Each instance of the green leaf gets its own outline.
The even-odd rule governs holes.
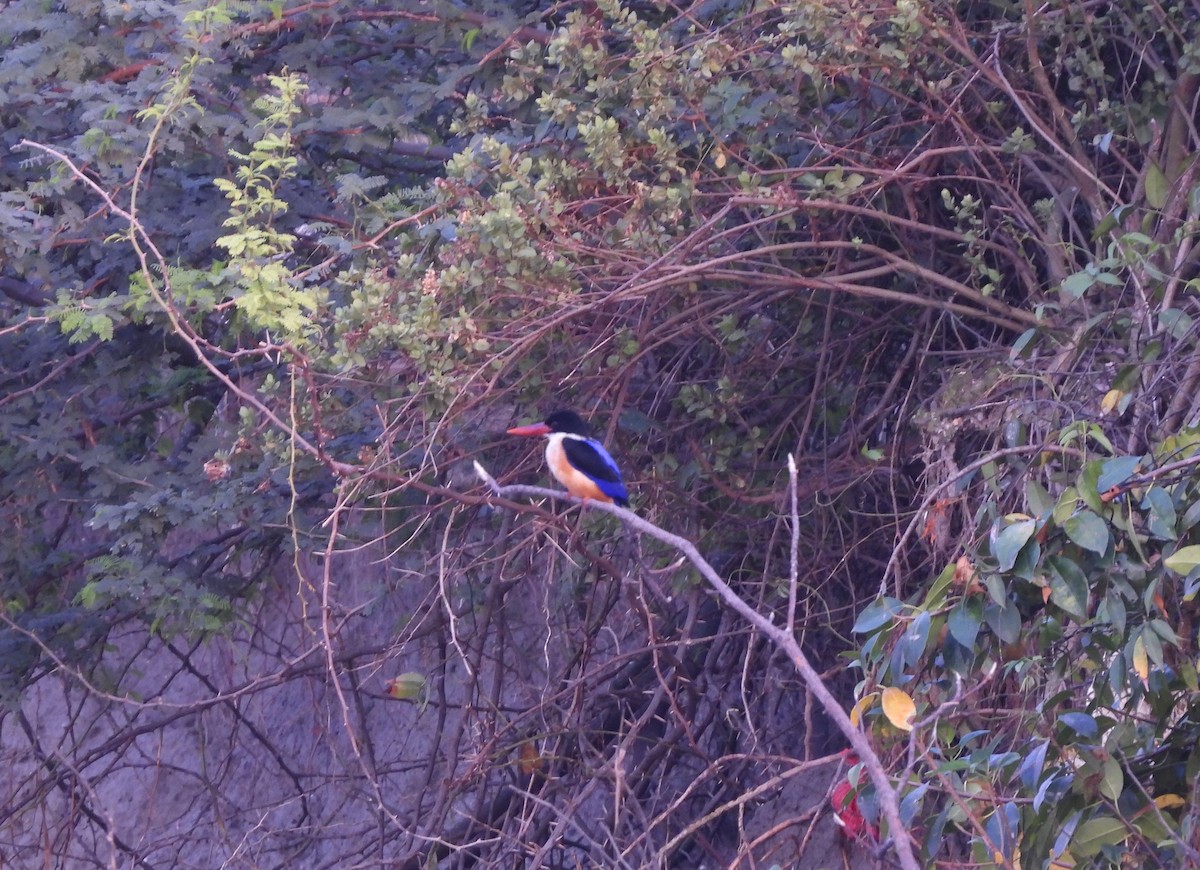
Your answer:
[[[924,600],[922,607],[926,609],[936,609],[944,603],[948,590],[952,587],[956,571],[956,565],[952,563],[947,565],[932,584]]]
[[[1141,505],[1142,509],[1148,511],[1147,520],[1147,526],[1152,535],[1161,539],[1170,540],[1176,540],[1178,536],[1176,530],[1177,516],[1175,508],[1170,496],[1161,486],[1153,486],[1146,493]]]
[[[1080,298],[1086,291],[1092,287],[1095,282],[1094,275],[1086,271],[1079,271],[1069,276],[1061,282],[1061,290],[1073,298]]]
[[[900,804],[900,811],[901,821],[906,824],[911,824],[914,819],[923,799],[929,788],[928,783],[922,783],[914,788],[904,796]]]
[[[962,601],[949,615],[947,624],[949,633],[959,644],[968,649],[973,649],[982,620],[983,614],[983,607],[977,597]]]
[[[1019,612],[1013,602],[1006,602],[1002,605],[990,602],[985,608],[985,618],[988,624],[1002,643],[1009,644],[1014,643],[1019,639],[1021,630],[1021,620]]]
[[[1200,545],[1189,545],[1179,549],[1169,556],[1165,558],[1163,564],[1172,571],[1181,575],[1186,575],[1200,565]]]
[[[1079,826],[1072,841],[1072,853],[1079,858],[1089,858],[1097,854],[1105,847],[1118,845],[1126,840],[1130,833],[1125,823],[1113,817],[1103,816],[1087,821]]]
[[[1100,794],[1114,802],[1119,798],[1124,786],[1124,777],[1120,762],[1117,758],[1110,756],[1104,762],[1102,779],[1099,788]]]
[[[1086,576],[1076,563],[1064,557],[1052,557],[1047,561],[1050,568],[1049,585],[1051,592],[1051,600],[1066,613],[1079,621],[1086,619],[1087,613],[1088,587]]]
[[[1009,355],[1010,362],[1014,362],[1023,356],[1024,352],[1033,340],[1039,334],[1037,328],[1031,327],[1021,334],[1015,342],[1010,350]]]
[[[931,623],[931,617],[929,611],[923,611],[910,621],[905,631],[897,643],[893,659],[895,668],[898,672],[919,661],[924,653],[928,642]]]
[[[1100,476],[1103,462],[1098,460],[1087,463],[1079,475],[1075,487],[1077,498],[1098,514],[1104,510],[1104,503],[1100,498],[1100,491],[1097,484]],[[1059,506],[1063,504],[1062,499]]]
[[[1192,601],[1200,590],[1200,569],[1195,569],[1186,576],[1182,594],[1185,601]]]
[[[1107,551],[1111,538],[1108,527],[1102,519],[1089,509],[1073,515],[1064,525],[1064,529],[1069,539],[1081,547],[1101,555]]]
[[[82,587],[77,594],[76,598],[83,607],[90,609],[94,608],[99,598],[99,592],[97,584],[93,582],[89,582]]]
[[[1103,493],[1115,485],[1125,482],[1137,469],[1143,458],[1139,456],[1118,456],[1103,462],[1101,472],[1097,480],[1096,486],[1099,493]]]
[[[1096,226],[1092,233],[1091,239],[1094,241],[1110,233],[1119,226],[1116,216],[1111,210]]]
[[[873,632],[894,619],[903,610],[903,603],[897,599],[885,596],[874,601],[861,612],[853,627],[852,632],[859,634],[867,634]]]
[[[1089,714],[1081,712],[1065,712],[1058,717],[1058,723],[1071,730],[1085,739],[1095,738],[1099,733],[1099,728],[1095,719]]]
[[[1049,739],[1042,739],[1032,749],[1028,751],[1019,769],[1018,774],[1022,784],[1027,790],[1031,790],[1037,786],[1045,765],[1045,760],[1049,744]]]
[[[1147,167],[1145,182],[1145,191],[1147,203],[1154,209],[1162,209],[1166,204],[1169,191],[1169,183],[1162,169],[1155,162],[1150,162]]]
[[[1168,308],[1158,312],[1158,330],[1167,332],[1174,339],[1181,340],[1191,333],[1194,321],[1190,315],[1179,309]]]
[[[1031,804],[1035,812],[1041,812],[1043,806],[1048,799],[1053,801],[1066,791],[1070,783],[1070,777],[1062,775],[1049,775],[1041,784]],[[1078,813],[1073,818],[1069,818],[1062,826],[1062,831],[1068,831],[1073,829],[1078,820]]]
[[[1180,646],[1180,640],[1177,634],[1168,623],[1159,618],[1155,618],[1148,621],[1147,628],[1165,641],[1175,646]],[[1161,658],[1156,660],[1160,665],[1162,661]]]
[[[1193,502],[1184,512],[1182,520],[1179,526],[1181,534],[1190,530],[1200,522],[1200,499]]]
[[[1000,571],[1006,572],[1012,569],[1021,550],[1033,535],[1036,529],[1036,521],[1032,519],[1023,519],[1009,524],[996,535],[992,544],[993,553],[997,560]]]
[[[1117,636],[1124,636],[1127,620],[1127,610],[1123,599],[1116,589],[1110,588],[1097,608],[1096,619],[1101,622],[1110,625]]]
[[[1019,811],[1015,803],[1008,802],[1001,805],[990,815],[985,823],[985,829],[992,844],[998,848],[1000,854],[993,857],[1003,859],[1007,862],[1011,860],[1016,846],[1019,827]]]
[[[420,698],[426,688],[427,682],[422,674],[415,672],[406,672],[386,682],[385,690],[390,697],[400,700],[414,700]]]
[[[1055,502],[1047,490],[1034,480],[1029,480],[1026,484],[1025,498],[1030,510],[1035,517],[1043,518],[1055,508]]]

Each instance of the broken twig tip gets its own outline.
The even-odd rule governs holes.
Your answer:
[[[500,488],[495,480],[476,459],[473,463],[474,469],[478,477],[494,491]]]

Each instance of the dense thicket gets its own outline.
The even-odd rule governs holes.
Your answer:
[[[1199,865],[1195,596],[1200,584],[1200,375],[1196,252],[1200,8],[1193,4],[700,2],[513,4],[12,2],[0,10],[0,516],[1,680],[10,722],[29,723],[29,698],[51,678],[81,703],[155,702],[113,642],[135,630],[178,654],[198,712],[219,706],[212,676],[181,651],[223,638],[262,652],[254,615],[276,595],[295,596],[303,628],[237,690],[249,696],[317,673],[332,690],[329,722],[353,763],[298,772],[259,721],[245,720],[302,797],[346,788],[323,814],[306,803],[301,823],[269,817],[253,859],[381,860],[658,866],[753,860],[801,866],[812,813],[752,807],[841,743],[790,668],[666,552],[623,536],[606,520],[492,502],[469,468],[477,458],[504,483],[539,473],[502,429],[566,404],[586,412],[625,468],[638,514],[693,540],[759,612],[796,615],[797,632],[893,774],[913,851],[945,865]],[[84,769],[107,755],[67,740],[12,792],[5,830],[28,831],[44,780],[90,807],[109,772]],[[163,860],[163,841],[114,836],[120,824],[86,811],[54,824],[87,826],[126,862]],[[403,760],[380,757],[380,731],[400,719],[424,742]],[[376,818],[340,845],[312,845],[348,805]],[[337,560],[362,551],[392,566],[349,590]],[[358,636],[348,628],[391,599],[403,610]],[[788,455],[801,511],[789,522]],[[115,729],[147,729],[140,709]],[[869,787],[858,800],[875,822]]]

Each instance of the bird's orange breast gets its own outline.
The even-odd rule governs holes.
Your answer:
[[[572,495],[581,498],[611,503],[613,499],[602,491],[593,479],[571,465],[566,456],[561,437],[552,437],[547,444],[546,453],[546,460],[552,474]]]

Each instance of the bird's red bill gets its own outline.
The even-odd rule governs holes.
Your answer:
[[[542,436],[550,433],[551,429],[544,423],[539,423],[507,429],[507,435],[522,436]]]

